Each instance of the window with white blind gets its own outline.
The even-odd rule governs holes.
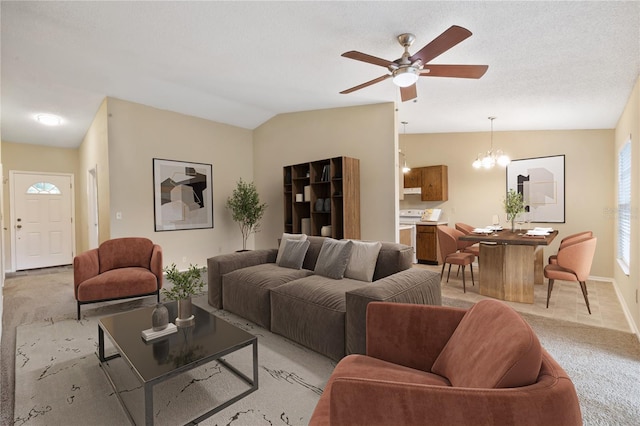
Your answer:
[[[623,269],[628,274],[630,263],[631,223],[631,143],[629,139],[620,151],[618,156],[618,237],[617,258]]]

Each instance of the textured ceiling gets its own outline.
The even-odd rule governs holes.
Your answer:
[[[387,102],[398,103],[398,122],[407,121],[406,133],[489,131],[488,116],[497,116],[494,130],[526,130],[614,128],[640,72],[640,2],[538,2],[362,2],[19,2],[1,1],[1,108],[2,141],[69,147],[79,146],[103,98],[109,96],[251,129],[280,113]],[[412,54],[452,25],[468,28],[474,35],[437,58],[431,63],[486,64],[490,67],[482,79],[420,78],[417,102],[400,103],[398,89],[388,80],[344,96],[338,92],[387,73],[384,68],[340,57],[344,51],[356,50],[386,59],[397,59],[403,50],[394,37],[406,31],[416,34]],[[32,119],[38,111],[61,114],[66,125],[55,128],[41,126]]]

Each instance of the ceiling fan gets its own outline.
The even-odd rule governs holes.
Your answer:
[[[488,65],[457,65],[429,64],[430,61],[456,45],[472,35],[470,31],[459,26],[453,25],[413,55],[409,53],[408,49],[415,40],[415,35],[407,33],[397,36],[398,42],[405,48],[401,58],[391,61],[355,51],[344,52],[341,56],[381,66],[386,67],[391,73],[345,90],[339,93],[347,94],[380,82],[392,77],[394,83],[400,87],[402,102],[408,101],[417,97],[416,83],[419,77],[448,77],[477,79],[482,77],[488,69]]]

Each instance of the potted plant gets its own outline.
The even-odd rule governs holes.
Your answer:
[[[253,182],[244,182],[241,178],[237,183],[237,185],[232,194],[227,200],[226,207],[231,211],[233,220],[238,223],[242,234],[243,242],[243,246],[242,250],[246,252],[246,243],[250,234],[258,232],[261,220],[267,207],[267,203],[260,203],[258,192]]]
[[[170,289],[162,289],[162,293],[167,299],[177,301],[178,307],[178,318],[176,318],[176,326],[183,326],[190,325],[193,318],[191,311],[191,297],[201,293],[205,284],[202,278],[202,273],[206,271],[206,267],[200,268],[196,265],[190,265],[188,269],[184,271],[179,271],[174,262],[170,266],[163,269],[167,279],[174,284]]]
[[[525,211],[525,208],[522,194],[510,188],[504,201],[504,206],[507,216],[507,220],[511,222],[511,231],[514,232],[515,230],[515,220],[517,215]]]

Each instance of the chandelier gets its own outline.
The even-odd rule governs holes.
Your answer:
[[[502,150],[498,149],[494,151],[493,148],[493,121],[497,117],[488,117],[491,123],[491,142],[490,149],[484,155],[481,153],[478,154],[475,160],[472,164],[474,168],[478,169],[482,168],[487,169],[491,169],[497,164],[505,168],[510,162],[509,158]]]

